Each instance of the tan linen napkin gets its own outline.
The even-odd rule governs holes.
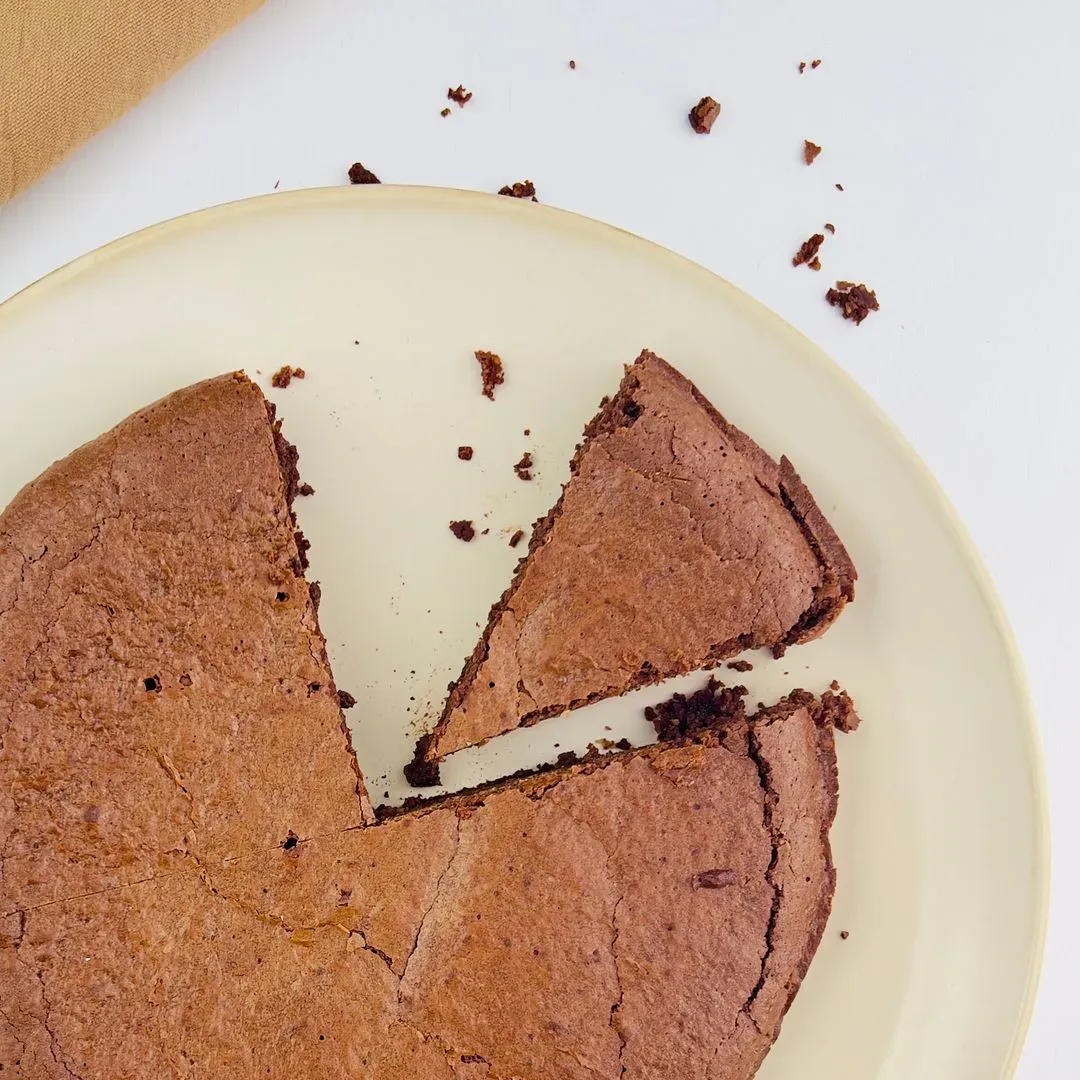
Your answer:
[[[0,0],[0,205],[100,129],[113,121],[220,35],[258,7],[264,0]]]

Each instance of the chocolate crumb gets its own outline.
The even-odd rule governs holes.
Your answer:
[[[527,437],[531,436],[531,429],[527,428],[523,429],[523,434],[526,438]]]
[[[513,468],[519,479],[526,481],[532,480],[533,456],[527,450]]]
[[[849,694],[843,690],[836,692],[830,689],[825,691],[820,698],[817,719],[822,726],[833,726],[846,734],[856,730],[861,721],[856,711],[854,703]]]
[[[481,531],[480,536],[485,536],[489,534],[490,532],[490,528],[485,528]]]
[[[746,660],[740,659],[727,662],[726,667],[737,672],[744,673],[753,670],[753,664]]]
[[[797,253],[793,256],[792,263],[794,267],[809,263],[816,258],[821,247],[825,240],[824,234],[816,233],[802,243]]]
[[[849,931],[845,930],[840,930],[840,936],[842,940],[847,940],[849,937]]]
[[[835,183],[834,185],[837,190],[842,192],[844,189],[843,185],[839,183]]]
[[[568,62],[568,66],[570,70],[575,70],[577,65],[575,60],[571,59]]]
[[[278,179],[277,181],[276,179],[274,186],[273,185],[273,190],[278,190],[280,183],[280,179]]]
[[[836,230],[834,224],[826,222],[824,226],[825,231],[829,232],[831,234],[835,234]]]
[[[816,272],[822,270],[822,265],[819,258],[815,257],[816,258],[812,259],[808,265],[809,269]]]
[[[495,387],[504,383],[504,372],[501,358],[495,353],[483,350],[476,350],[474,354],[481,367],[482,383],[482,395],[493,401]]]
[[[516,547],[524,537],[524,530],[518,529],[510,536],[509,545],[512,549]]]
[[[378,184],[382,183],[376,175],[359,162],[355,162],[348,170],[348,177],[351,184],[356,185]]]
[[[804,73],[808,64],[804,61],[800,61],[798,66],[798,70],[800,74]]]
[[[713,125],[721,112],[721,105],[710,96],[705,96],[691,109],[688,115],[690,125],[696,133],[705,134],[711,132]]]
[[[469,542],[473,540],[476,534],[472,520],[464,520],[451,521],[449,524],[450,531],[460,540],[464,542]]]
[[[284,365],[271,377],[271,383],[273,387],[283,389],[288,387],[293,379],[303,380],[306,376],[306,371],[302,368],[294,368],[288,365]]]
[[[498,194],[502,196],[506,196],[521,199],[529,199],[534,202],[538,202],[535,186],[531,180],[526,179],[525,181],[515,182],[511,185],[505,185],[499,189]]]
[[[822,64],[822,60],[819,58],[812,60],[811,65],[810,65],[812,69],[816,69]]]
[[[310,496],[314,494],[315,490],[311,484],[303,481],[299,486],[296,493],[300,496]]]
[[[462,108],[473,96],[472,92],[466,90],[460,83],[456,88],[450,88],[447,92],[447,98]]]
[[[655,727],[660,742],[688,737],[700,731],[714,730],[745,717],[744,697],[747,692],[744,686],[727,687],[711,676],[705,687],[690,695],[676,693],[669,700],[644,709],[645,719]]]
[[[806,166],[812,165],[821,152],[822,147],[809,140],[804,139],[803,155]]]
[[[862,283],[856,284],[850,282],[838,281],[835,288],[828,289],[825,298],[829,304],[840,309],[844,319],[854,321],[858,326],[870,312],[879,310],[879,304],[875,292]]]
[[[356,699],[351,693],[339,689],[337,692],[338,700],[340,709],[345,710],[353,708],[356,704]]]
[[[458,458],[463,461],[469,461],[473,458],[474,452],[473,447],[466,445],[458,446],[457,454]]]
[[[449,116],[451,113],[451,109],[448,107],[444,107],[440,112],[440,116],[444,118]]]
[[[717,889],[736,884],[738,880],[736,873],[730,869],[717,868],[700,872],[694,880],[694,886],[698,888]]]

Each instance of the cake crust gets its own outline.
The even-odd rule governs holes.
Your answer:
[[[438,762],[449,754],[518,727],[697,668],[709,667],[748,648],[769,648],[776,654],[822,634],[854,596],[855,568],[839,538],[786,456],[778,463],[717,411],[691,382],[647,349],[627,370],[618,392],[587,426],[560,500],[534,528],[528,551],[507,591],[492,609],[484,633],[454,684],[435,730],[421,739],[406,775],[414,785],[438,782]]]

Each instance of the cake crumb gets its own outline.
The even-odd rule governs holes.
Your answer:
[[[753,664],[745,659],[729,661],[725,666],[729,669],[740,673],[744,673],[753,670]]]
[[[449,528],[455,537],[464,542],[469,542],[473,540],[476,534],[472,520],[464,520],[450,521]]]
[[[822,63],[822,61],[819,57],[811,62],[811,68],[816,70]]]
[[[494,400],[495,387],[504,383],[504,371],[501,359],[497,354],[483,350],[476,350],[474,354],[481,367],[482,385],[482,394],[490,400]]]
[[[840,936],[842,940],[847,940],[849,937],[849,931],[845,930],[840,930]]]
[[[378,177],[360,162],[356,162],[348,169],[348,176],[350,183],[354,185],[377,184],[381,183]]]
[[[689,112],[688,117],[690,125],[695,132],[701,134],[707,134],[711,132],[713,126],[721,111],[721,105],[710,96],[704,96]]]
[[[465,89],[460,83],[456,88],[449,88],[447,92],[447,98],[462,108],[473,97],[473,93]]]
[[[879,304],[875,292],[863,284],[837,280],[835,287],[828,290],[825,297],[829,304],[840,309],[844,319],[852,321],[859,325],[871,311],[879,311]]]
[[[845,190],[844,189],[843,185],[839,183],[835,183],[834,186],[837,190],[842,192]]]
[[[531,429],[526,427],[523,431],[523,435],[526,437],[530,437],[531,435]]]
[[[306,371],[302,368],[295,368],[288,365],[284,365],[272,376],[271,381],[272,386],[276,388],[283,389],[288,387],[293,379],[303,380],[306,376]]]
[[[803,74],[807,67],[806,61],[800,61],[798,67],[799,74]]]
[[[807,264],[810,270],[817,272],[823,268],[819,258],[815,257]]]
[[[309,496],[314,495],[315,490],[311,484],[306,482],[302,482],[297,489],[297,494],[300,496]]]
[[[826,222],[824,226],[825,231],[829,232],[831,234],[835,234],[836,230],[834,224]]]
[[[519,479],[526,481],[532,480],[533,456],[527,450],[513,468]]]
[[[861,722],[853,701],[849,694],[844,690],[834,691],[830,689],[821,694],[818,721],[823,726],[832,726],[843,732],[848,733],[855,731]]]
[[[473,457],[474,451],[472,446],[464,445],[457,448],[457,457],[463,461],[470,461]]]
[[[568,66],[570,70],[576,70],[576,62],[573,58],[568,61]]]
[[[792,259],[792,265],[796,267],[810,263],[816,258],[825,238],[822,233],[815,233],[802,243],[799,249]]]
[[[337,693],[338,697],[339,707],[343,710],[351,709],[356,703],[356,699],[353,695],[346,691],[338,689]]]
[[[523,181],[515,182],[511,185],[505,185],[499,189],[498,194],[502,196],[506,196],[521,199],[529,199],[534,202],[538,202],[534,183],[527,179]]]
[[[808,139],[804,139],[803,155],[806,166],[811,166],[821,152],[822,148],[820,145],[814,143]]]
[[[523,530],[517,529],[512,535],[509,540],[509,546],[512,548],[516,548],[525,535]]]
[[[449,116],[451,113],[451,109],[448,107],[444,107],[440,112],[440,116],[444,118]]]

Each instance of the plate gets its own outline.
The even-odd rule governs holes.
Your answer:
[[[754,701],[839,680],[855,695],[865,722],[857,734],[840,739],[841,807],[833,835],[839,879],[833,915],[814,964],[760,1075],[765,1080],[984,1080],[1013,1071],[1031,1007],[1044,931],[1048,880],[1047,818],[1034,724],[1015,647],[986,573],[931,476],[866,396],[807,339],[723,280],[644,240],[567,213],[506,198],[422,188],[365,187],[279,194],[194,214],[123,239],[56,272],[0,307],[0,497],[5,501],[49,463],[155,398],[208,375],[241,367],[269,389],[269,374],[285,363],[305,368],[307,378],[273,392],[315,495],[299,504],[300,524],[312,542],[312,574],[324,584],[321,616],[338,682],[360,702],[348,716],[374,801],[399,801],[408,791],[399,772],[418,733],[430,724],[517,559],[507,537],[544,513],[556,497],[581,428],[643,345],[684,370],[727,416],[775,455],[789,454],[848,546],[861,573],[857,601],[824,638],[744,675]],[[702,680],[701,675],[629,695],[501,738],[450,760],[443,774],[454,787],[530,765],[602,737],[648,740],[642,706]],[[494,403],[479,395],[478,347],[501,354],[507,375]],[[446,527],[459,517],[473,519],[482,535],[464,545]],[[523,483],[512,468],[525,449],[535,455],[536,479]],[[458,460],[458,445],[474,446],[472,462]]]

